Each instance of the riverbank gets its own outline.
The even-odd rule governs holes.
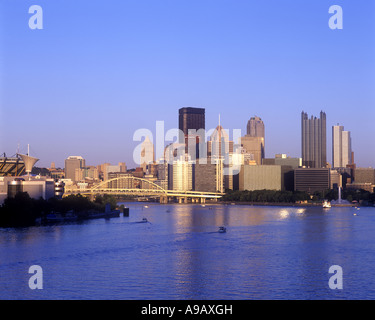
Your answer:
[[[279,206],[283,207],[287,206],[292,207],[322,207],[322,203],[290,203],[282,202],[278,203],[272,202],[251,202],[231,201],[233,202],[225,201],[220,201],[222,202],[218,202],[218,204],[231,205],[240,205],[261,206]],[[331,204],[332,207],[355,207],[360,206],[359,204]]]

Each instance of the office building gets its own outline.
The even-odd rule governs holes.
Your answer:
[[[276,153],[275,158],[264,158],[262,162],[263,165],[279,165],[290,166],[294,169],[301,167],[302,167],[302,158],[295,158],[289,157],[285,154],[277,154]]]
[[[185,136],[189,134],[189,129],[192,129],[197,131],[200,129],[204,129],[205,131],[205,109],[203,108],[186,107],[179,109],[179,128],[183,133]]]
[[[261,190],[276,190],[278,191],[292,189],[290,172],[293,172],[292,168],[288,166],[272,165],[243,165],[239,174],[239,190],[246,190],[250,191]]]
[[[326,167],[327,163],[326,148],[326,115],[322,110],[320,113],[320,118],[311,116],[310,120],[307,113],[302,112],[301,117],[301,128],[302,144],[302,162],[303,166],[311,168],[321,168]]]
[[[171,176],[169,175],[173,180],[173,190],[180,191],[190,191],[194,190],[194,186],[195,184],[194,180],[195,176],[194,172],[195,166],[192,162],[184,159],[180,159],[173,162],[173,171]]]
[[[218,166],[209,159],[206,163],[199,163],[199,160],[195,165],[195,191],[208,192],[217,192],[217,174]]]
[[[76,179],[76,169],[83,169],[85,166],[85,159],[84,159],[80,156],[69,156],[65,161],[65,179],[70,179],[74,182],[79,180]]]
[[[247,135],[253,137],[261,137],[265,138],[265,130],[264,123],[261,118],[260,118],[256,116],[251,118],[250,119],[247,124]]]
[[[250,154],[252,154],[254,160],[257,165],[261,165],[262,163],[262,159],[264,159],[265,155],[265,144],[264,137],[254,137],[246,135],[245,136],[240,138],[241,147],[245,150],[245,153]]]
[[[337,125],[332,127],[332,166],[335,168],[344,168],[352,164],[351,136],[349,131],[344,131],[344,126]]]
[[[184,107],[179,109],[179,142],[185,145],[185,153],[189,154],[190,157],[193,161],[199,158],[202,151],[200,147],[205,144],[205,108]]]
[[[147,165],[155,162],[155,159],[154,146],[148,136],[146,136],[146,137],[142,144],[141,143],[140,160],[140,166],[146,174],[147,170]]]
[[[330,169],[330,189],[338,189],[340,186],[342,189],[343,185],[343,179],[342,175],[339,171],[334,169]]]
[[[375,185],[375,169],[373,168],[355,168],[354,173],[354,182],[357,183],[369,183],[373,185]]]
[[[330,172],[330,168],[298,168],[294,170],[294,191],[303,191],[313,193],[316,191],[322,191],[327,190],[331,188]]]

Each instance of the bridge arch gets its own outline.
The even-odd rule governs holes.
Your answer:
[[[101,190],[105,190],[106,189],[111,190],[120,189],[135,190],[137,189],[142,190],[146,190],[150,191],[152,190],[160,194],[167,194],[167,190],[163,188],[155,183],[149,180],[132,176],[128,176],[126,177],[118,177],[106,180],[94,186],[88,190],[93,193],[95,193]],[[136,182],[141,183],[141,188],[135,187]]]

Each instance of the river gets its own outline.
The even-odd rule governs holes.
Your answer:
[[[91,220],[82,222],[14,229],[0,229],[0,299],[172,299],[184,300],[189,299],[236,299],[375,299],[375,208],[334,207],[327,209],[316,207],[282,207],[272,206],[176,204],[163,205],[150,203],[123,203],[130,208],[130,217]],[[28,272],[31,265],[37,265],[41,267],[43,289],[30,290],[29,281],[33,274]],[[328,273],[332,265],[341,266],[343,289],[331,289],[328,282],[334,274]],[[219,226],[227,227],[227,233],[217,233]],[[147,218],[149,223],[136,223],[143,218]]]

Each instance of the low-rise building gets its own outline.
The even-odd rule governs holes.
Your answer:
[[[259,190],[276,190],[278,191],[292,189],[291,181],[293,170],[290,166],[272,165],[243,165],[239,174],[239,190],[246,190],[250,191]]]
[[[294,170],[294,191],[303,191],[311,193],[318,191],[322,191],[327,190],[331,188],[330,169],[328,168],[298,168]]]

